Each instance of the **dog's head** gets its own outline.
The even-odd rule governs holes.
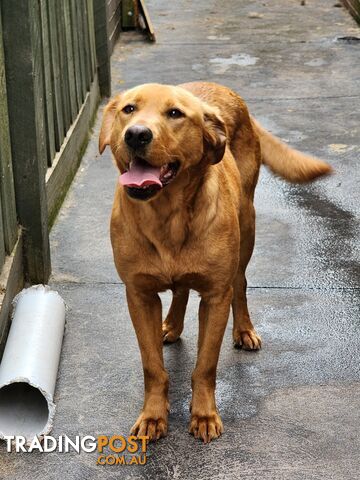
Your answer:
[[[146,84],[123,92],[109,102],[105,109],[99,140],[100,154],[109,144],[121,174],[120,182],[125,188],[129,196],[141,200],[148,200],[160,194],[163,189],[176,182],[182,173],[201,162],[209,164],[217,164],[223,157],[226,145],[226,129],[217,109],[208,105],[183,88],[157,84]]]

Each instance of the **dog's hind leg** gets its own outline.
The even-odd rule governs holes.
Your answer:
[[[242,205],[243,216],[240,219],[241,242],[240,240],[240,258],[238,271],[233,286],[233,300],[232,304],[234,321],[233,326],[233,336],[234,346],[238,348],[243,348],[249,350],[257,350],[261,348],[261,339],[257,334],[250,319],[247,303],[246,291],[247,287],[247,282],[245,272],[253,251],[255,238],[255,211],[252,203],[250,200],[247,206]]]
[[[163,336],[163,341],[168,343],[172,343],[176,341],[180,336],[183,330],[185,313],[189,295],[189,289],[174,289],[172,302],[167,316],[162,326]]]

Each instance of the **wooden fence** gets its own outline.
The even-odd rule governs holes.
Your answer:
[[[46,283],[51,271],[49,240],[49,230],[78,166],[88,139],[89,132],[101,95],[110,95],[110,54],[120,27],[120,0],[0,0],[0,350],[6,328],[11,299],[23,284],[24,280],[29,283]]]

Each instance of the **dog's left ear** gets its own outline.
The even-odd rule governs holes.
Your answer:
[[[116,114],[117,107],[119,99],[119,95],[109,102],[106,106],[104,110],[102,123],[99,138],[99,151],[101,155],[106,147],[106,146],[110,144],[111,133]]]
[[[212,164],[216,164],[220,162],[224,156],[227,138],[226,126],[217,109],[207,106],[207,107],[204,113],[204,152],[209,158]]]

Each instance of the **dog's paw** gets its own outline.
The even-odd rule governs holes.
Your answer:
[[[159,418],[155,419],[147,417],[145,413],[141,413],[138,418],[136,422],[131,429],[131,434],[138,436],[148,436],[150,441],[154,441],[158,439],[167,435],[167,420],[164,418]]]
[[[163,341],[165,343],[173,343],[177,341],[179,339],[182,332],[182,328],[176,327],[166,320],[162,323]]]
[[[222,422],[220,417],[217,412],[211,415],[205,416],[192,415],[189,428],[189,433],[194,435],[194,437],[204,441],[204,443],[208,443],[212,440],[218,438],[222,434],[224,430]]]
[[[256,332],[255,330],[247,330],[243,331],[234,331],[233,334],[234,348],[242,348],[246,350],[259,350],[262,344],[260,336]]]

